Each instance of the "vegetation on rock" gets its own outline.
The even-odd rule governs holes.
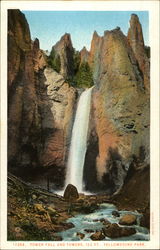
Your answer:
[[[82,62],[81,64],[80,56],[80,52],[74,49],[73,58],[73,64],[74,76],[72,77],[67,77],[66,81],[67,81],[72,85],[75,87],[89,88],[89,87],[93,86],[93,78],[91,69],[88,63],[89,62]],[[56,52],[54,48],[53,47],[50,54],[48,57],[48,65],[57,72],[59,73],[61,70],[61,59],[59,54],[57,53]]]
[[[93,84],[93,79],[92,72],[88,63],[87,62],[83,62],[80,66],[77,73],[74,78],[74,82],[77,87],[89,87],[93,86],[94,82]]]

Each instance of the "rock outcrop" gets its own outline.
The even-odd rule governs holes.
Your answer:
[[[136,59],[138,63],[139,68],[143,77],[145,89],[149,90],[150,72],[150,64],[149,59],[147,55],[145,47],[144,42],[143,34],[141,24],[140,24],[138,16],[136,14],[132,14],[131,17],[130,23],[130,27],[128,31],[128,36],[127,36],[129,43],[131,46],[134,52]]]
[[[42,98],[41,112],[42,122],[42,133],[44,137],[43,149],[41,155],[40,159],[41,165],[46,166],[52,166],[63,167],[63,171],[65,166],[69,147],[72,128],[74,113],[74,107],[76,99],[76,90],[72,87],[70,87],[68,83],[66,83],[62,75],[59,74],[50,68],[46,68],[44,71],[44,75],[46,79],[45,84],[47,88],[47,92]]]
[[[132,225],[137,224],[137,219],[135,215],[130,214],[127,214],[123,215],[120,219],[119,224],[121,225],[125,225],[129,226]]]
[[[65,163],[67,156],[73,119],[76,96],[76,90],[66,83],[64,77],[53,70],[46,67],[47,57],[40,48],[38,38],[31,42],[29,27],[24,15],[18,10],[9,10],[8,15],[8,136],[9,140],[8,147],[8,159],[10,171],[24,176],[25,170],[31,175],[34,169],[36,174],[37,168],[46,167],[44,169],[51,168],[53,172],[52,175],[48,171],[48,175],[53,176],[54,182],[58,182],[61,186],[65,176]],[[56,45],[57,51],[62,49],[61,54],[65,53],[63,59],[67,58],[64,63],[66,68],[62,67],[62,71],[66,73],[68,77],[71,73],[71,68],[69,58],[71,57],[72,49],[70,37],[67,33],[63,38],[60,43]]]
[[[89,64],[92,69],[94,82],[95,84],[97,83],[97,79],[99,74],[99,69],[100,65],[95,63],[97,62],[95,61],[99,60],[99,52],[100,52],[103,39],[103,38],[98,35],[96,31],[94,31],[93,36],[91,43],[91,48],[89,54],[88,62]]]
[[[40,133],[41,129],[40,122],[40,117],[38,113],[38,99],[36,91],[36,82],[35,77],[33,55],[34,51],[31,45],[31,41],[29,27],[24,15],[18,10],[9,10],[8,13],[8,136],[9,140],[8,149],[8,155],[9,167],[12,165],[16,166],[20,165],[27,166],[34,166],[38,161],[38,156],[40,140]]]
[[[88,62],[89,54],[89,53],[86,48],[87,47],[83,47],[83,48],[80,52],[80,64],[83,63]]]
[[[132,235],[136,233],[136,230],[133,228],[124,227],[120,227],[118,224],[114,223],[107,226],[108,227],[103,228],[103,231],[104,235],[110,238],[115,238],[124,237]]]
[[[74,52],[71,39],[70,34],[67,33],[61,37],[60,41],[56,43],[57,44],[52,47],[52,50],[54,50],[56,54],[56,56],[59,55],[60,57],[60,62],[61,66],[60,68],[60,72],[63,76],[65,79],[69,79],[73,77],[74,72],[73,61],[73,54]]]
[[[104,236],[103,232],[97,232],[93,234],[90,236],[91,239],[95,241],[104,240],[105,238],[105,234]]]
[[[145,86],[144,78],[139,66],[136,56],[127,38],[122,32],[119,27],[111,31],[105,31],[103,37],[99,37],[97,33],[94,33],[90,53],[89,62],[93,72],[95,87],[93,91],[90,126],[90,135],[85,162],[85,180],[89,180],[90,176],[88,169],[92,169],[92,176],[98,175],[95,181],[97,189],[107,189],[111,193],[119,190],[123,184],[129,168],[133,163],[136,168],[140,168],[149,165],[149,159],[149,96]],[[87,181],[86,186],[89,190],[93,190],[92,184]],[[95,159],[94,161],[89,159]]]

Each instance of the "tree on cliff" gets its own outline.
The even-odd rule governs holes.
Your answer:
[[[83,62],[80,66],[78,71],[74,78],[74,81],[77,87],[89,87],[93,86],[94,82],[93,84],[93,79],[92,72],[88,63],[87,62]]]

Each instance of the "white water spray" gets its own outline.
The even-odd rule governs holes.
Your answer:
[[[68,184],[72,184],[77,187],[79,193],[83,190],[83,169],[85,157],[87,146],[87,137],[89,121],[90,110],[91,96],[92,88],[86,90],[81,95],[79,100],[74,123],[72,132],[71,143],[67,168],[66,185]]]

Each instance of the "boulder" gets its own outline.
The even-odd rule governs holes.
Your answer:
[[[129,228],[125,227],[123,228],[122,226],[120,234],[122,238],[123,237],[132,235],[136,233],[136,230],[133,228]]]
[[[103,231],[104,235],[110,238],[115,238],[120,237],[120,229],[119,231],[120,227],[117,225],[119,224],[113,223],[115,224],[107,225],[107,227],[103,228]]]
[[[137,217],[135,215],[129,214],[125,214],[127,215],[122,216],[119,222],[120,225],[128,225],[128,226],[132,225],[137,224]]]
[[[120,227],[118,224],[114,223],[115,224],[111,224],[104,228],[103,227],[103,231],[104,235],[110,238],[116,238],[128,236],[136,233],[136,230],[134,228]]]
[[[99,220],[104,224],[102,225],[107,225],[105,226],[112,224],[106,219],[101,220],[103,219]]]
[[[112,215],[115,217],[120,217],[120,213],[118,211],[114,210],[113,212],[112,210]]]
[[[84,204],[80,207],[80,211],[86,213],[91,213],[95,211],[98,207],[98,206],[96,202],[92,202],[86,201],[88,202],[84,202]]]
[[[84,229],[85,232],[89,233],[93,233],[95,231],[91,229]]]
[[[72,201],[74,201],[78,199],[79,197],[79,195],[77,189],[74,185],[70,184],[68,184],[65,190],[64,195],[64,199],[71,202]]]
[[[83,239],[85,236],[85,234],[78,232],[77,231],[77,236],[81,239]]]
[[[105,234],[104,236],[103,232],[99,231],[100,232],[97,232],[91,235],[90,237],[92,240],[96,240],[97,241],[105,239]]]

